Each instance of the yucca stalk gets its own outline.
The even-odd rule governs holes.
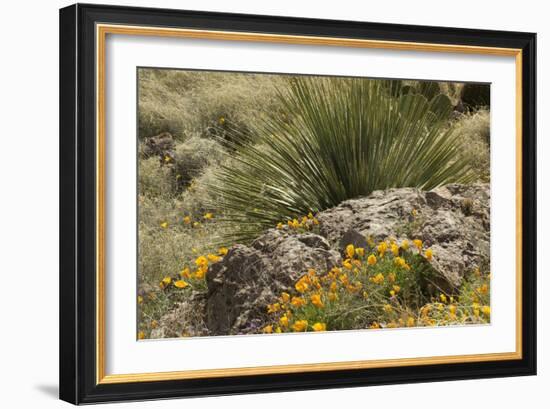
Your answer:
[[[447,125],[452,108],[447,96],[437,95],[430,101],[420,94],[401,94],[400,82],[394,81],[348,78],[323,78],[303,77],[290,80],[289,89],[278,94],[287,114],[265,118],[253,129],[254,143],[234,143],[232,160],[220,168],[210,188],[221,199],[226,221],[239,226],[239,232],[233,234],[232,240],[241,241],[251,239],[264,229],[284,220],[335,206],[347,199],[368,195],[375,190],[397,187],[413,187],[429,189],[452,182],[464,183],[472,180],[469,158],[463,154],[456,136]]]

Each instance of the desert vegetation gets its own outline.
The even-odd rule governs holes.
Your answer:
[[[431,194],[443,186],[458,186],[444,191],[445,211],[456,212],[458,220],[467,219],[474,238],[478,224],[485,235],[489,197],[469,193],[489,183],[490,117],[487,85],[351,78],[333,78],[172,70],[140,69],[138,118],[139,142],[138,179],[139,239],[138,282],[138,339],[146,338],[378,328],[485,323],[490,320],[490,278],[488,253],[471,259],[468,265],[447,263],[449,247],[442,247],[443,240],[469,245],[448,226],[429,224]],[[361,200],[397,189],[420,194],[418,206],[391,211],[385,232],[353,223],[353,216],[331,216],[331,212],[351,200]],[[277,273],[270,273],[279,254],[263,242],[270,234],[280,250],[293,240],[306,245],[311,255],[303,258],[291,248],[282,255],[296,260],[291,266],[281,265]],[[220,326],[215,321],[221,293],[235,295],[223,304],[235,304],[223,315],[232,321]],[[265,266],[255,271],[251,266]]]

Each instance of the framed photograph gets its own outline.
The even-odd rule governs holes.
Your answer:
[[[60,10],[60,184],[61,188],[60,319],[60,399],[77,404],[86,403],[526,375],[536,374],[536,332],[535,33],[526,33],[92,5],[74,5]]]

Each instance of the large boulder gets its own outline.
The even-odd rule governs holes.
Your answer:
[[[321,234],[327,238],[332,245],[340,247],[344,244],[342,239],[354,232],[377,241],[392,237],[398,240],[407,239],[420,239],[433,250],[434,257],[431,263],[434,268],[451,287],[459,287],[464,275],[475,266],[488,266],[490,254],[490,189],[488,184],[472,185],[451,184],[429,191],[423,191],[413,188],[400,188],[376,191],[367,197],[345,201],[336,207],[317,214],[321,227]]]
[[[207,275],[208,292],[206,300],[206,324],[211,335],[255,333],[266,321],[266,306],[276,301],[281,292],[288,291],[296,280],[311,268],[325,271],[342,262],[339,253],[331,249],[327,240],[319,235],[309,233],[298,234],[287,231],[272,229],[256,240],[250,246],[238,245],[232,247],[222,261],[212,265]]]

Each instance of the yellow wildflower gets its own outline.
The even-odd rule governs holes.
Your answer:
[[[370,324],[368,328],[371,329],[379,329],[380,327],[379,323],[378,322],[374,322]]]
[[[295,322],[292,328],[293,328],[293,330],[297,332],[301,332],[306,330],[308,325],[308,321],[306,320],[299,320]]]
[[[416,246],[419,251],[421,251],[423,244],[421,240],[417,239],[415,239],[414,241],[413,239],[413,244]]]
[[[431,261],[433,256],[433,252],[432,249],[427,249],[425,253],[425,256],[428,261]]]
[[[184,224],[190,224],[191,222],[191,220],[190,216],[185,216],[183,219]]]
[[[180,276],[184,278],[190,278],[190,269],[187,267],[186,267],[180,272]]]
[[[353,269],[353,265],[349,259],[346,259],[342,264],[344,268],[349,269],[347,270],[351,270]]]
[[[481,309],[481,311],[484,315],[489,316],[490,316],[491,310],[490,306],[484,305]]]
[[[204,214],[203,218],[207,220],[213,219],[214,216],[213,213],[207,212],[209,213]]]
[[[456,313],[457,308],[456,305],[449,305],[449,311],[451,315],[455,315]]]
[[[376,276],[372,277],[371,277],[370,281],[371,281],[376,284],[382,284],[384,281],[384,277],[382,273],[378,273]]]
[[[279,303],[275,303],[267,306],[267,311],[269,314],[277,312],[280,310],[280,305]]]
[[[392,272],[388,274],[388,281],[392,283],[395,282],[396,278],[396,274],[393,272]]]
[[[407,320],[407,326],[410,327],[414,326],[415,324],[415,319],[411,316],[409,316]]]
[[[311,301],[313,305],[319,308],[323,308],[324,307],[324,303],[322,302],[321,297],[319,294],[313,294],[310,298]]]
[[[355,248],[355,252],[358,256],[363,257],[365,253],[365,252],[364,248],[360,247],[356,247],[358,248]]]
[[[198,279],[204,279],[205,275],[208,270],[208,267],[206,266],[200,266],[195,273],[195,278]]]
[[[329,292],[328,294],[328,298],[330,301],[334,301],[338,300],[338,294],[334,292]]]
[[[384,257],[384,255],[387,250],[387,243],[384,241],[378,245],[377,249],[381,257]]]
[[[160,225],[161,228],[166,229],[168,227],[168,223],[165,221],[166,222],[162,222]]]
[[[186,281],[182,280],[178,280],[174,282],[174,286],[181,289],[185,288],[189,285]]]
[[[391,297],[394,297],[396,293],[395,292],[394,290],[390,290],[389,294],[390,294]]]
[[[393,311],[393,307],[389,304],[385,304],[383,307],[383,310],[387,313],[391,313]]]
[[[201,223],[199,222],[194,222],[193,225],[193,227],[197,228],[201,226]]]
[[[221,257],[213,254],[208,254],[207,257],[209,261],[214,263],[220,261],[221,259]]]
[[[171,277],[167,276],[163,278],[159,285],[161,289],[163,289],[170,284],[172,280]]]
[[[283,327],[288,327],[289,321],[287,315],[283,315],[279,320],[280,325]]]
[[[340,282],[344,284],[345,285],[347,285],[349,283],[349,279],[347,275],[347,274],[343,273],[345,274],[341,274],[339,277]]]
[[[309,212],[307,216],[309,219],[313,219],[314,217],[312,213],[313,212]]]
[[[225,119],[222,115],[218,120],[218,122],[221,126],[222,125],[225,123]]]
[[[315,225],[319,225],[319,222],[317,218],[313,218],[313,224]]]
[[[447,298],[445,294],[441,293],[440,296],[440,298],[443,303],[447,303]]]
[[[395,257],[394,262],[394,264],[400,267],[404,267],[406,264],[405,260],[401,257]]]
[[[306,281],[301,279],[295,284],[295,286],[296,290],[301,293],[303,293],[307,291],[309,287]]]
[[[156,329],[158,325],[158,321],[156,320],[152,320],[151,323],[151,328],[155,329],[155,327]]]
[[[227,255],[228,251],[229,251],[228,248],[224,247],[220,247],[218,250],[218,255],[219,253],[222,257],[223,256]]]
[[[143,298],[142,296],[138,296],[137,299],[138,304],[142,304],[143,302]]]
[[[313,330],[317,332],[326,331],[326,324],[324,323],[317,322],[312,326]]]
[[[372,254],[368,256],[367,260],[367,264],[370,265],[375,265],[377,263],[377,259],[375,255],[373,254]]]
[[[275,332],[276,333],[281,333],[282,331],[280,327],[276,327]]]
[[[288,303],[290,300],[290,295],[286,292],[282,292],[281,295],[281,301],[284,303]]]
[[[307,303],[305,299],[302,297],[292,297],[291,302],[291,303],[293,306],[298,308],[306,304]]]
[[[264,333],[269,334],[273,333],[273,327],[272,325],[268,325],[264,327],[263,330]]]
[[[283,223],[279,222],[276,227],[278,230],[279,228],[279,230],[283,228]]]
[[[476,290],[481,294],[487,294],[489,289],[487,284],[483,284]]]
[[[354,257],[355,253],[355,248],[353,244],[350,244],[346,246],[346,253],[347,255],[350,259]]]
[[[145,333],[143,331],[139,331],[138,334],[138,339],[141,340],[145,338]]]
[[[204,266],[208,266],[208,259],[204,256],[200,256],[195,260],[195,264],[200,267]]]
[[[391,245],[391,250],[394,256],[398,256],[399,254],[399,246],[398,246],[394,243],[392,244]]]
[[[399,293],[399,292],[401,288],[399,285],[393,285],[393,287],[392,287],[395,292],[395,293]]]
[[[409,241],[406,239],[404,239],[401,244],[401,248],[404,250],[408,250],[409,248]]]

